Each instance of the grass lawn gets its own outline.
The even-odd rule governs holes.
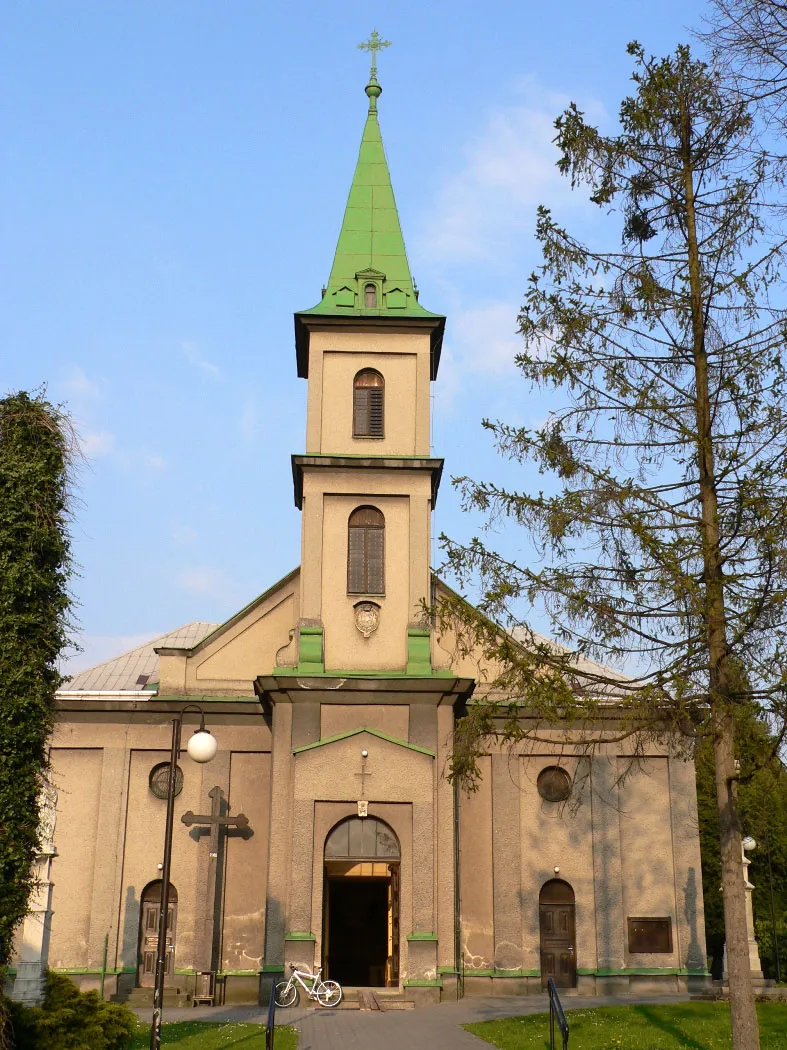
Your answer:
[[[199,1021],[162,1024],[162,1046],[174,1047],[178,1050],[222,1050],[236,1047],[240,1050],[265,1050],[265,1026],[256,1024],[203,1022]],[[275,1036],[275,1050],[297,1050],[297,1032],[293,1027],[277,1026]],[[150,1024],[140,1024],[131,1044],[130,1050],[147,1050],[150,1044]]]
[[[725,1003],[693,1002],[667,1005],[641,1005],[566,1011],[570,1032],[569,1050],[699,1050],[731,1050],[729,1008]],[[502,1050],[542,1050],[549,1047],[548,1013],[523,1017],[468,1024],[465,1029]],[[761,1050],[787,1050],[787,1003],[758,1004]],[[562,1046],[557,1029],[555,1046]]]

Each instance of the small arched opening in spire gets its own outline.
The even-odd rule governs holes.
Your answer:
[[[378,304],[378,293],[376,284],[370,282],[365,285],[364,290],[364,306],[368,309],[377,308]]]

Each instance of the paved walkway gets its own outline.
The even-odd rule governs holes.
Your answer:
[[[469,997],[459,1001],[432,1005],[412,1010],[370,1011],[293,1008],[277,1010],[276,1023],[295,1025],[299,1032],[299,1050],[403,1050],[478,1050],[485,1045],[459,1026],[470,1022],[545,1012],[549,1009],[546,995],[530,995],[521,997]],[[164,1021],[201,1020],[216,1022],[265,1023],[268,1011],[253,1007],[234,1007],[165,1009]],[[672,994],[651,996],[592,997],[569,995],[563,999],[566,1010],[613,1005],[632,1005],[638,1003],[666,1003],[686,1001],[689,996]],[[147,1018],[147,1013],[136,1011],[141,1018]]]

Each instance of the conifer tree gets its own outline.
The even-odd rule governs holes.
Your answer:
[[[0,968],[7,966],[11,958],[14,931],[26,913],[38,840],[39,798],[47,765],[47,744],[54,722],[54,693],[60,682],[57,661],[68,641],[69,581],[72,571],[67,523],[69,502],[68,477],[72,443],[69,419],[42,397],[21,392],[0,399]]]
[[[563,403],[536,429],[485,420],[501,453],[516,463],[533,463],[547,479],[540,493],[460,477],[465,505],[498,523],[507,519],[526,530],[539,558],[524,565],[492,547],[486,535],[461,544],[443,538],[448,564],[462,584],[475,577],[482,597],[476,613],[459,598],[446,597],[437,609],[467,646],[479,644],[500,671],[490,696],[516,697],[516,703],[478,702],[459,726],[453,775],[472,784],[487,733],[511,740],[539,733],[542,722],[563,724],[576,747],[628,737],[635,755],[654,739],[686,752],[703,732],[713,743],[734,1050],[755,1050],[759,1043],[748,957],[734,730],[736,710],[747,704],[783,727],[787,678],[787,379],[783,359],[785,317],[771,300],[785,248],[769,216],[769,190],[780,173],[771,159],[757,153],[747,103],[684,46],[665,59],[650,58],[636,42],[628,48],[635,61],[633,94],[621,103],[618,133],[604,136],[573,104],[556,121],[560,170],[604,211],[613,236],[598,248],[583,244],[541,207],[536,221],[543,262],[531,278],[518,322],[524,343],[516,364],[534,389],[558,392]],[[545,609],[562,649],[527,634],[526,618],[537,608]],[[524,630],[527,644],[517,645],[494,624]],[[584,656],[628,672],[629,681],[581,660]]]
[[[787,4],[782,0],[711,0],[711,12],[706,21],[706,30],[698,35],[710,46],[716,59],[731,76],[731,82],[744,98],[757,106],[761,114],[783,131],[787,125]]]

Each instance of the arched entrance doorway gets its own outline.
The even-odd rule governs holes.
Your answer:
[[[539,899],[541,977],[542,987],[546,988],[548,979],[551,975],[558,987],[576,987],[575,914],[575,898],[573,888],[566,882],[559,879],[551,879],[542,886]]]
[[[137,983],[139,987],[154,987],[155,965],[158,938],[162,885],[162,880],[157,880],[148,884],[143,891],[141,899],[139,935]],[[170,882],[167,927],[167,952],[165,976],[165,983],[170,983],[174,973],[175,940],[177,931],[177,904],[178,898],[176,889]]]
[[[363,818],[353,817],[344,820],[335,826],[326,838],[324,855],[323,964],[326,975],[346,986],[376,987],[399,986],[399,916],[400,848],[397,836],[387,824],[372,817]]]

